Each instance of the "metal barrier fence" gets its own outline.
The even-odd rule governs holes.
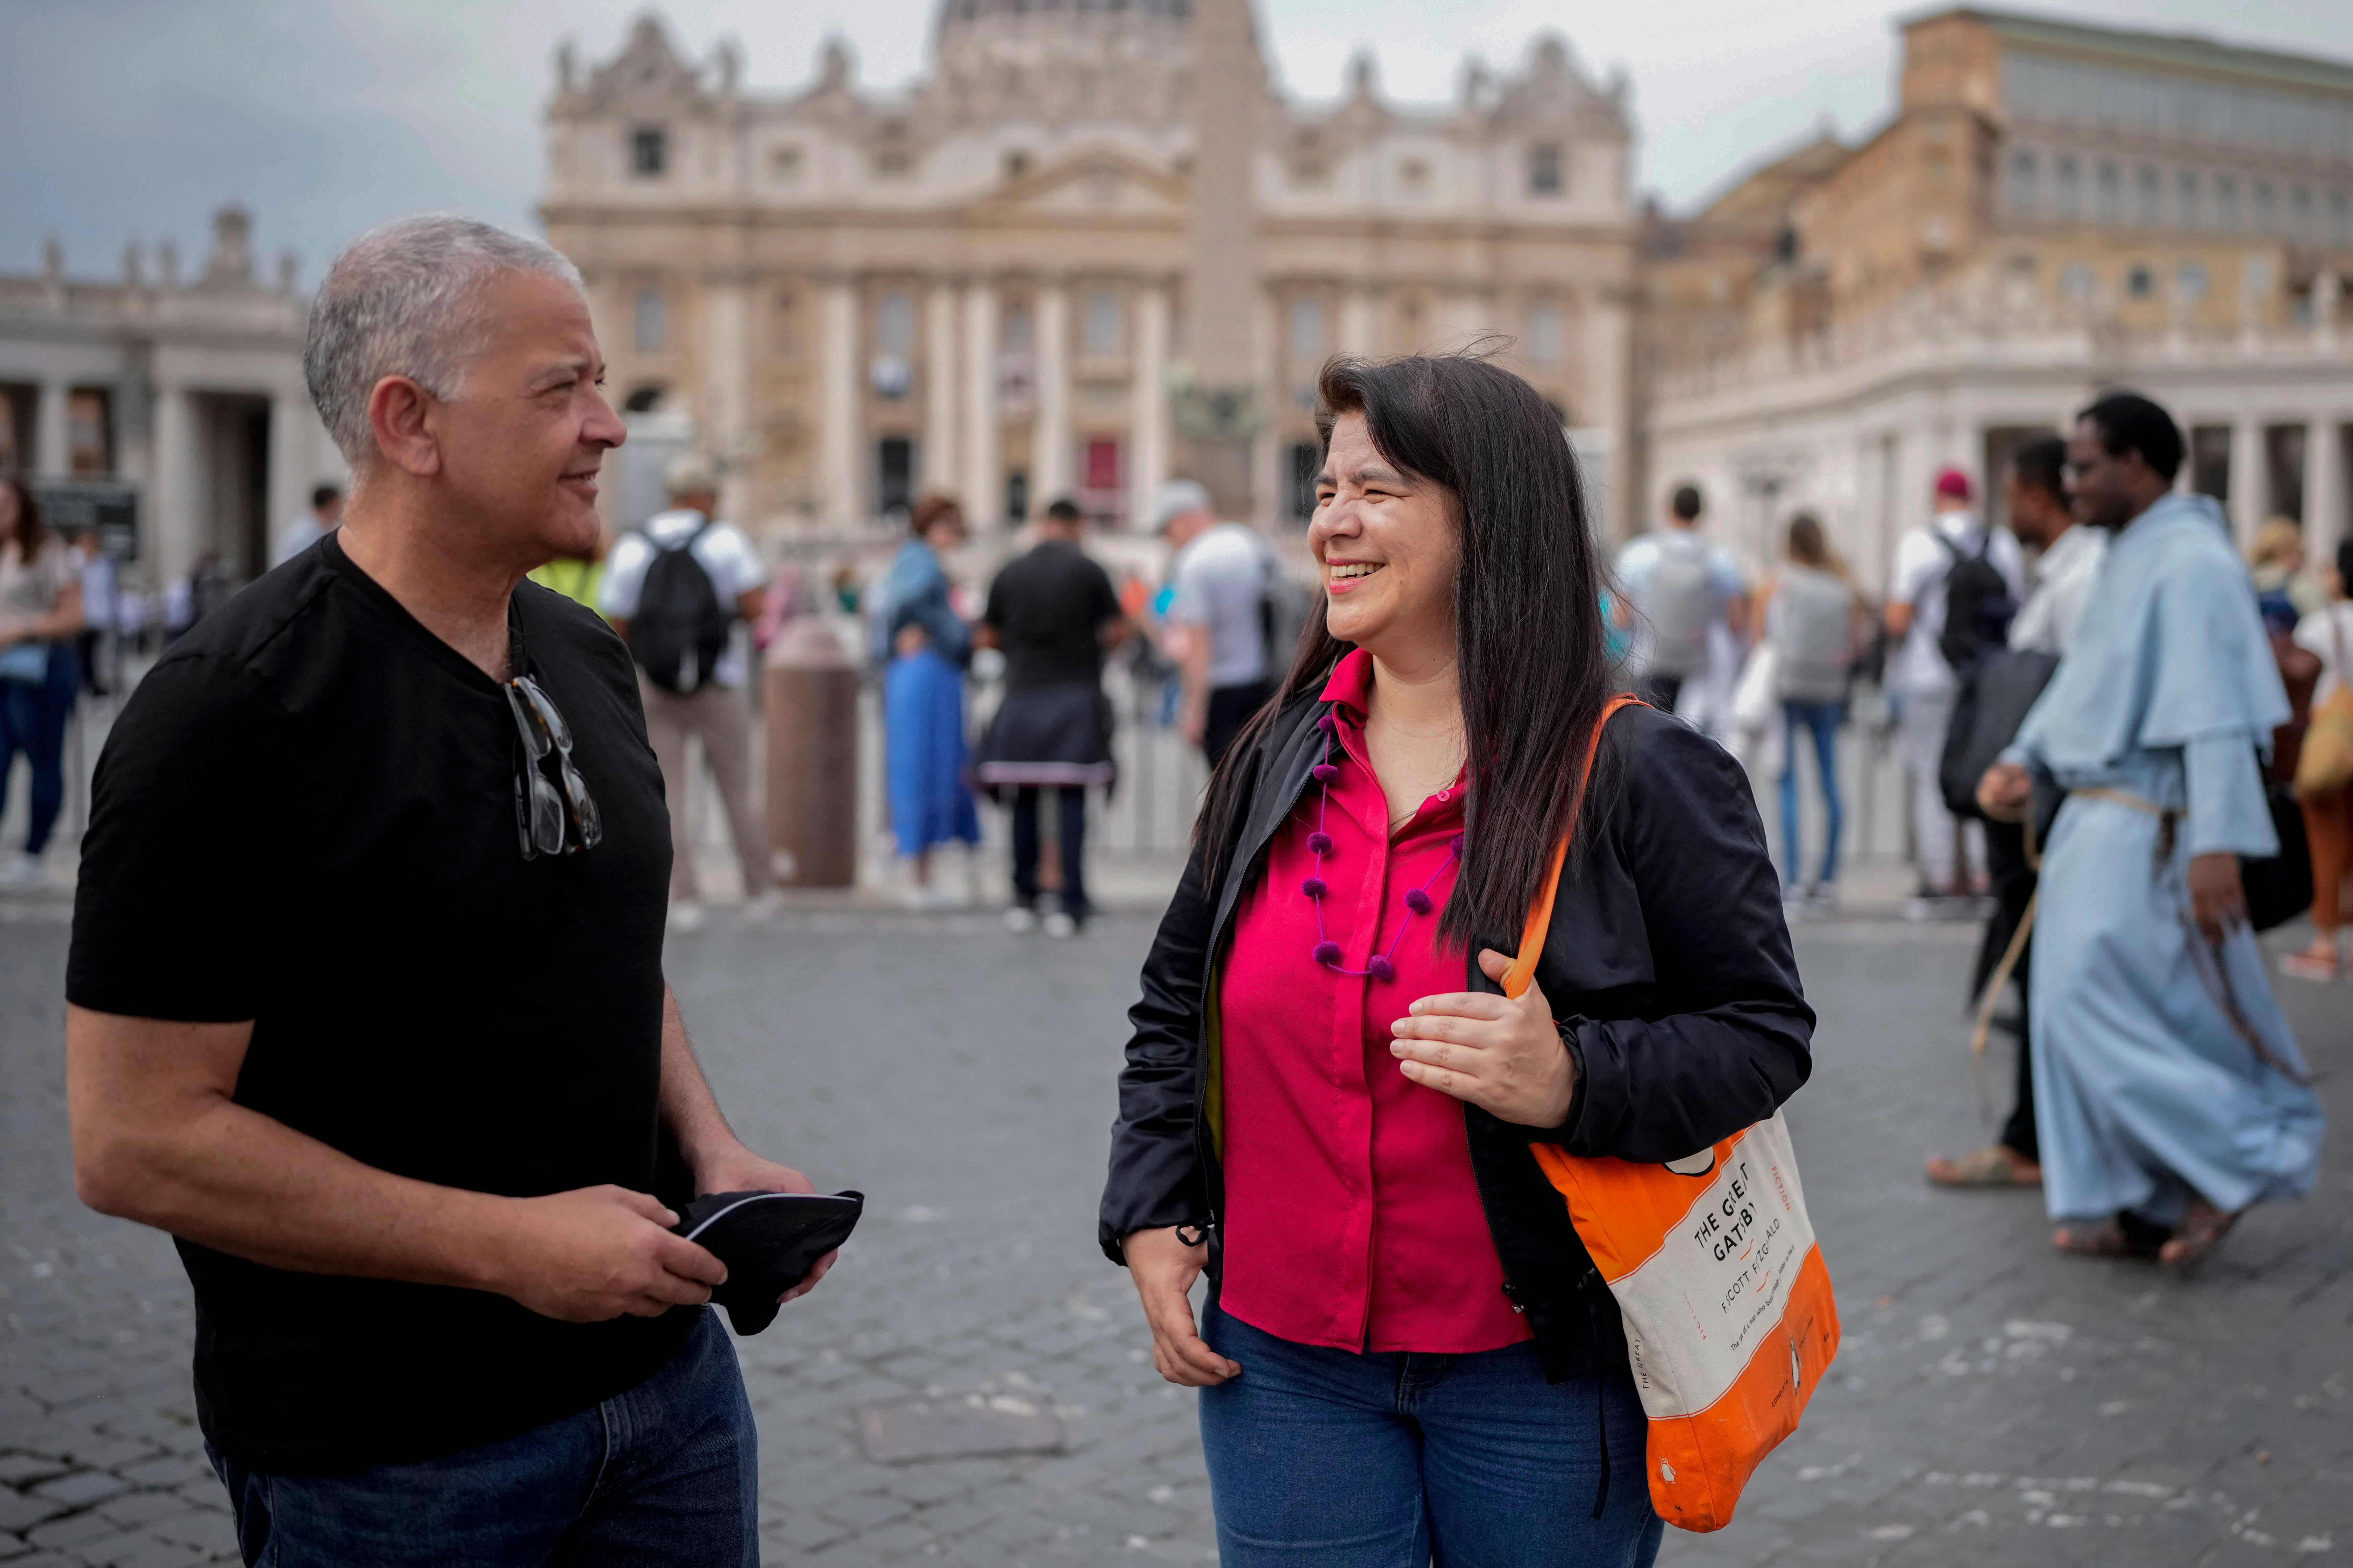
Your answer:
[[[1208,776],[1200,756],[1173,725],[1174,706],[1157,673],[1116,658],[1104,677],[1118,721],[1113,746],[1121,778],[1109,798],[1091,791],[1090,849],[1109,861],[1159,864],[1181,861]],[[1840,774],[1846,817],[1842,860],[1856,865],[1899,863],[1909,857],[1908,780],[1896,749],[1885,701],[1868,689],[1860,694],[1840,743]],[[67,796],[51,859],[55,876],[62,879],[88,816],[90,778],[109,727],[151,658],[126,662],[112,697],[80,700],[67,735]],[[891,886],[895,875],[886,826],[881,714],[878,684],[870,678],[861,694],[858,779],[844,784],[858,790],[860,883],[871,889]],[[707,781],[699,781],[696,795],[697,858],[713,896],[730,897],[736,875],[723,822]],[[29,779],[24,763],[15,762],[6,781],[5,807],[0,810],[0,852],[12,853],[24,841]],[[1810,869],[1821,845],[1822,812],[1810,746],[1800,761],[1800,833]],[[1006,821],[1004,813],[982,805],[984,893],[1001,885]],[[1757,806],[1780,864],[1778,778],[1752,778]],[[972,732],[976,736],[1002,696],[999,683],[976,679],[969,689]]]

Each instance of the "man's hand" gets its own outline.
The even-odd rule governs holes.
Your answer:
[[[2248,918],[2238,858],[2232,853],[2221,852],[2195,856],[2189,864],[2188,881],[2193,916],[2201,933],[2211,945],[2220,946],[2227,936],[2247,921]]]
[[[2032,780],[2026,768],[2015,763],[1997,762],[1983,775],[1975,793],[1978,804],[1989,818],[2004,824],[2023,823],[2031,811]]]
[[[907,657],[921,653],[930,644],[928,635],[921,626],[912,623],[900,628],[892,640],[894,651],[899,657]]]
[[[1179,730],[1187,744],[1198,747],[1202,744],[1206,734],[1207,714],[1206,700],[1197,700],[1188,693],[1180,704]]]
[[[1550,1130],[1566,1122],[1575,1097],[1575,1063],[1559,1036],[1542,990],[1533,983],[1517,1000],[1483,993],[1440,994],[1415,1000],[1407,1016],[1392,1022],[1392,1049],[1406,1078],[1478,1106],[1508,1123]],[[1487,948],[1479,955],[1482,972],[1499,982],[1513,961],[1501,952]]]
[[[624,1315],[657,1317],[673,1306],[704,1304],[728,1271],[708,1250],[670,1233],[679,1217],[650,1195],[610,1184],[514,1201],[520,1220],[492,1259],[487,1287],[544,1316],[575,1322],[600,1321]]]
[[[706,1155],[694,1166],[698,1194],[730,1192],[768,1192],[807,1194],[817,1192],[814,1183],[798,1171],[761,1158],[740,1142],[732,1143]],[[823,1256],[801,1282],[778,1298],[781,1305],[808,1293],[819,1283],[839,1258],[839,1248]]]
[[[1208,1241],[1187,1247],[1172,1227],[1136,1231],[1123,1240],[1124,1250],[1153,1335],[1154,1365],[1166,1381],[1184,1386],[1213,1386],[1240,1373],[1241,1366],[1217,1354],[1198,1335],[1187,1292],[1208,1262]]]

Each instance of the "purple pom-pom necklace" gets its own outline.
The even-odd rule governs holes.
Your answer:
[[[1340,974],[1388,982],[1396,979],[1394,956],[1414,918],[1430,914],[1434,905],[1427,889],[1460,858],[1463,842],[1461,833],[1452,837],[1446,859],[1420,886],[1408,891],[1403,898],[1409,914],[1398,928],[1387,952],[1370,955],[1364,969],[1342,968],[1343,946],[1330,939],[1324,926],[1324,901],[1329,888],[1321,873],[1325,857],[1333,851],[1333,841],[1325,828],[1331,783],[1338,776],[1339,766],[1332,761],[1338,722],[1327,711],[1316,723],[1326,737],[1324,758],[1311,770],[1311,776],[1323,787],[1316,829],[1308,837],[1308,847],[1316,858],[1318,874],[1303,879],[1300,891],[1315,907],[1318,938],[1310,953],[1312,961]]]

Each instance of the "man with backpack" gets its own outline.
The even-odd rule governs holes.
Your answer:
[[[1721,622],[1737,638],[1746,636],[1748,598],[1737,566],[1727,552],[1700,538],[1696,531],[1704,502],[1696,486],[1683,483],[1673,491],[1662,527],[1631,542],[1619,556],[1615,571],[1627,600],[1634,637],[1627,663],[1647,701],[1667,712],[1675,712],[1685,682],[1705,673],[1711,658],[1711,628]]]
[[[1907,906],[1907,913],[1923,919],[1967,907],[1947,902],[1974,893],[1985,876],[1982,837],[1973,830],[1966,834],[1943,797],[1939,773],[1960,673],[2000,646],[2022,594],[2023,564],[2020,545],[2009,531],[1982,524],[1972,508],[1973,486],[1967,473],[1948,466],[1935,479],[1933,517],[1905,531],[1897,545],[1885,610],[1885,630],[1896,649],[1888,662],[1886,690],[1897,706],[1898,731],[1912,784],[1915,851],[1920,877],[1920,896]]]
[[[606,565],[597,607],[628,645],[638,666],[648,733],[665,782],[673,846],[670,921],[678,930],[693,930],[702,921],[692,851],[689,737],[698,737],[727,816],[751,917],[765,918],[777,904],[763,829],[752,810],[747,660],[733,643],[734,622],[758,616],[769,574],[755,547],[735,525],[714,519],[718,485],[709,460],[688,453],[670,462],[664,477],[670,506],[617,541]]]

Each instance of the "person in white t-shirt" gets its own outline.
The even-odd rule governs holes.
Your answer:
[[[1201,748],[1212,769],[1240,731],[1271,694],[1284,670],[1273,665],[1267,643],[1264,610],[1271,574],[1281,569],[1269,544],[1253,528],[1218,519],[1208,490],[1197,481],[1179,479],[1165,484],[1155,503],[1155,528],[1175,548],[1169,573],[1175,591],[1166,619],[1187,633],[1178,659],[1184,698],[1179,724],[1187,739]]]
[[[692,852],[692,780],[687,742],[697,736],[723,806],[741,868],[748,914],[759,919],[778,906],[763,826],[751,810],[751,755],[746,662],[733,625],[760,615],[770,572],[749,539],[733,524],[714,519],[718,488],[712,464],[695,453],[673,458],[664,476],[671,507],[620,538],[607,560],[596,607],[630,646],[638,660],[648,735],[666,782],[673,843],[671,921],[690,931],[702,920]],[[670,612],[645,605],[646,588],[659,561],[676,553],[707,577],[720,614],[701,642],[685,627],[686,645],[675,663],[669,647],[679,628],[654,626],[653,616]],[[649,652],[657,642],[665,648],[659,657]]]
[[[1932,518],[1905,531],[1897,545],[1885,608],[1886,632],[1901,645],[1889,660],[1886,689],[1898,705],[1898,732],[1912,781],[1915,836],[1922,894],[1928,900],[1970,894],[1984,881],[1985,863],[1981,833],[1964,832],[1942,796],[1939,770],[1957,689],[1957,674],[1939,646],[1947,623],[1947,582],[1957,559],[1982,556],[2003,578],[2013,605],[2023,596],[2023,552],[2008,530],[1988,530],[1972,510],[1973,486],[1967,473],[1947,467],[1936,477]],[[1928,913],[1934,904],[1921,904],[1915,909]]]

